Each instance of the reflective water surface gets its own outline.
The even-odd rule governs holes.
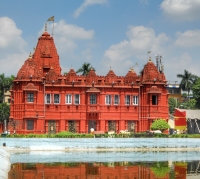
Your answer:
[[[156,178],[163,179],[193,179],[200,178],[200,152],[79,152],[58,153],[38,152],[35,153],[15,153],[11,154],[11,168],[8,174],[9,179],[48,179],[152,179]]]

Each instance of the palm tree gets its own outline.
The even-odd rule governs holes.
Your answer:
[[[90,65],[92,64],[86,62],[82,64],[82,67],[77,70],[76,73],[82,73],[83,76],[86,76],[89,72],[91,69],[91,67],[94,71],[95,69]]]
[[[184,74],[177,74],[177,77],[180,78],[181,78],[180,86],[183,91],[187,91],[188,92],[188,96],[189,98],[189,93],[192,88],[193,84],[194,84],[198,77],[192,74],[186,70],[184,70]]]

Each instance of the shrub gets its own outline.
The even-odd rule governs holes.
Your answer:
[[[167,123],[165,119],[158,119],[156,120],[152,123],[151,128],[153,130],[159,130],[163,132],[165,130],[169,128],[170,128],[169,124]]]
[[[159,133],[155,133],[154,136],[154,137],[161,138],[168,138],[168,134]]]
[[[29,133],[31,134],[27,134],[26,137],[27,138],[34,138],[38,135],[36,134],[35,134]]]

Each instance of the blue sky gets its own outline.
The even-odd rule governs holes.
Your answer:
[[[37,43],[38,38],[44,31],[44,25],[49,17],[55,16],[54,27],[54,39],[60,58],[60,62],[62,69],[62,73],[68,72],[71,67],[76,70],[85,62],[89,62],[95,68],[98,75],[106,75],[111,67],[117,76],[125,75],[132,66],[138,74],[147,62],[147,52],[151,51],[150,55],[155,62],[155,55],[159,54],[163,56],[164,72],[168,81],[179,81],[176,76],[179,73],[183,73],[185,69],[196,75],[200,76],[200,58],[200,0],[55,0],[37,0],[33,1],[21,0],[8,0],[6,1],[0,0],[0,73],[5,73],[7,76],[12,74],[16,75],[18,71],[33,50]],[[48,22],[48,32],[52,34],[52,22]]]

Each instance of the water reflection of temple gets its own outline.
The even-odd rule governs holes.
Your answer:
[[[119,162],[114,162],[112,163],[25,163],[27,164],[22,163],[18,163],[12,164],[11,169],[9,173],[9,179],[23,179],[27,178],[32,179],[37,179],[41,178],[50,179],[157,179],[155,178],[170,179],[172,178],[177,179],[186,179],[186,176],[194,179],[198,175],[199,170],[198,168],[197,162],[187,162],[189,163],[181,162],[173,163],[173,167],[168,167],[168,162],[152,163],[141,163]],[[196,169],[198,172],[195,173]]]

